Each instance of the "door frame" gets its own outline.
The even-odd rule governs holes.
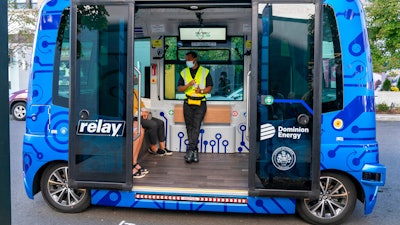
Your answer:
[[[311,177],[311,190],[294,190],[272,189],[261,189],[256,187],[256,163],[259,149],[260,149],[259,137],[257,135],[258,124],[257,123],[257,110],[258,88],[249,88],[249,107],[248,116],[255,119],[249,119],[249,139],[250,151],[248,180],[249,178],[249,196],[256,196],[292,197],[296,198],[313,197],[317,197],[319,193],[320,161],[321,135],[321,120],[322,104],[321,100],[322,64],[322,31],[323,3],[319,0],[252,0],[252,37],[251,74],[249,78],[249,87],[258,87],[258,69],[259,65],[258,34],[259,30],[258,19],[258,5],[261,3],[276,3],[283,4],[310,3],[315,4],[315,15],[314,58],[314,63],[313,92],[313,130],[311,146],[312,150]]]
[[[131,190],[133,185],[132,168],[132,164],[133,130],[133,79],[134,63],[133,59],[134,45],[134,37],[133,33],[134,29],[134,0],[130,1],[116,0],[118,1],[108,0],[98,0],[94,2],[90,0],[71,0],[70,19],[70,75],[70,91],[69,114],[69,161],[69,174],[68,185],[73,188],[94,188],[127,190]],[[74,102],[79,98],[75,85],[78,81],[76,77],[77,69],[76,57],[77,47],[78,49],[77,42],[71,40],[77,40],[77,6],[82,4],[93,5],[93,4],[100,5],[125,5],[129,6],[128,13],[129,11],[127,27],[127,65],[126,82],[125,86],[126,94],[125,131],[122,138],[125,138],[124,148],[126,148],[124,173],[123,177],[124,181],[120,182],[112,182],[99,179],[95,181],[90,181],[75,179],[75,176],[80,172],[76,170],[75,165],[76,160],[71,149],[78,140],[76,133],[76,130],[80,119],[77,110],[78,110]]]

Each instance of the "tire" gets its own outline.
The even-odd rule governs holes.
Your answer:
[[[314,200],[306,199],[298,200],[296,209],[299,216],[306,221],[312,224],[340,224],[350,216],[354,210],[356,204],[357,196],[355,185],[353,183],[347,176],[329,172],[321,173],[320,182],[320,194],[319,198]]]
[[[21,121],[25,121],[26,117],[26,103],[22,102],[17,102],[17,103],[13,105],[12,110],[12,115],[15,120]]]
[[[49,206],[57,211],[65,213],[76,213],[81,212],[88,208],[91,202],[90,191],[86,189],[74,189],[68,187],[68,168],[67,163],[57,163],[47,167],[44,172],[41,178],[41,192],[44,199]]]

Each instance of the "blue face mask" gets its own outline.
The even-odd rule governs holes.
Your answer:
[[[194,61],[186,61],[186,63],[187,67],[192,68],[194,67]]]

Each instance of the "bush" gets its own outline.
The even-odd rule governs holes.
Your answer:
[[[385,91],[390,91],[391,89],[391,83],[389,79],[385,79],[384,83],[383,81],[382,90]]]
[[[400,77],[397,82],[397,84],[396,86],[399,90],[400,88]]]
[[[376,111],[379,112],[388,112],[390,108],[387,104],[383,103],[381,103],[376,106]]]

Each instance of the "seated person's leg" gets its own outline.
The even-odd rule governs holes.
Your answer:
[[[165,145],[165,138],[166,140],[165,131],[164,123],[161,119],[155,118],[153,116],[152,120],[154,120],[156,122],[157,126],[157,136],[159,143],[159,145],[160,149],[164,150],[166,155],[172,155],[173,153],[173,152],[167,149]]]
[[[152,120],[147,120],[143,119],[141,121],[143,128],[145,128],[147,133],[148,133],[150,144],[149,152],[152,154],[163,155],[165,154],[165,150],[164,152],[163,150],[158,148],[157,144],[158,140],[157,131],[157,123],[155,120],[151,119]]]
[[[138,157],[141,147],[144,137],[145,130],[141,127],[140,130],[140,136],[136,138],[133,142],[133,146],[132,163],[132,169],[133,177],[136,178],[141,178],[145,176],[149,171],[148,170],[141,167],[138,163]],[[137,125],[138,127],[137,121],[134,121],[134,124],[133,126],[134,132],[133,131],[134,138],[138,133]]]

